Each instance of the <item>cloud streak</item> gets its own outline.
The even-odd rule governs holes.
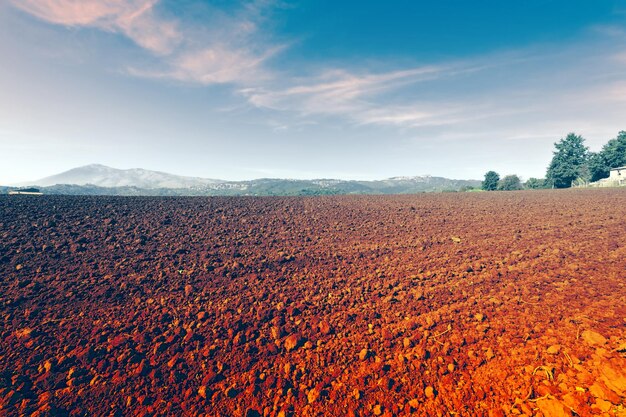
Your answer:
[[[169,79],[206,86],[216,84],[231,84],[246,85],[258,83],[273,77],[273,73],[264,67],[265,61],[278,52],[281,48],[275,48],[259,53],[242,47],[236,48],[224,43],[216,42],[210,46],[199,50],[184,51],[169,59],[164,64],[165,69],[155,70],[130,67],[129,72],[135,76],[158,79]]]
[[[206,85],[228,83],[243,84],[254,78],[266,78],[268,73],[263,68],[264,62],[281,48],[276,46],[266,46],[256,40],[259,30],[257,22],[260,18],[263,9],[272,3],[267,1],[251,3],[233,16],[220,15],[219,22],[215,22],[212,28],[184,25],[175,18],[159,14],[157,7],[160,0],[8,0],[17,8],[49,23],[72,27],[90,27],[123,35],[139,46],[160,58],[158,70],[129,66],[128,70],[131,75],[154,78],[170,79]]]
[[[93,27],[110,32],[123,34],[141,47],[154,53],[163,55],[172,52],[182,39],[177,22],[162,19],[155,13],[154,7],[158,0],[10,0],[14,6],[42,20],[55,24],[71,27]]]
[[[306,78],[294,78],[281,81],[294,84],[286,88],[272,83],[263,87],[241,89],[240,92],[254,107],[295,114],[303,118],[320,117],[339,117],[347,120],[356,125],[377,125],[410,128],[449,125],[485,116],[471,116],[464,112],[462,103],[451,102],[449,98],[435,100],[415,97],[407,102],[405,96],[408,91],[418,91],[436,83],[444,83],[459,77],[466,77],[502,65],[502,63],[466,62],[458,62],[439,65],[429,65],[377,73],[360,73],[343,69],[328,70],[318,76]],[[513,57],[513,62],[522,62],[523,57]]]
[[[451,69],[437,66],[424,66],[410,69],[371,74],[359,74],[345,70],[329,70],[318,76],[303,80],[298,78],[299,83],[287,88],[271,85],[267,87],[241,89],[240,93],[255,107],[296,113],[303,117],[318,116],[335,116],[346,117],[358,123],[365,124],[370,123],[395,124],[410,120],[425,119],[432,117],[431,112],[412,110],[401,116],[397,114],[391,115],[379,110],[374,110],[381,96],[417,83],[433,80],[446,75]]]

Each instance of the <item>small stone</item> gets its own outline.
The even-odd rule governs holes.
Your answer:
[[[366,348],[365,348],[360,351],[359,355],[358,355],[360,360],[363,361],[368,358],[370,353],[368,349]]]
[[[167,362],[167,366],[170,368],[174,368],[174,367],[178,362],[179,359],[178,356],[174,356]]]
[[[360,390],[356,389],[354,389],[353,393],[353,397],[357,400],[359,400],[361,398],[361,394]]]
[[[383,339],[384,340],[392,340],[394,337],[393,333],[388,329],[387,328],[383,328],[381,331],[381,336]]]
[[[454,372],[455,368],[455,365],[451,363],[447,365],[447,368],[450,373]]]
[[[539,409],[545,417],[568,417],[572,415],[571,411],[565,407],[566,406],[556,399],[552,398],[542,398],[537,401],[536,404]]]
[[[38,404],[45,404],[51,401],[53,397],[53,395],[52,393],[48,391],[45,391],[41,393],[38,398]]]
[[[284,344],[285,349],[289,352],[296,349],[297,348],[302,344],[302,338],[297,334],[292,334],[285,339]]]
[[[494,352],[493,352],[492,348],[488,348],[485,354],[487,360],[490,360],[494,358],[495,356]]]
[[[550,354],[555,355],[559,353],[561,349],[561,346],[557,344],[556,345],[552,345],[547,348],[547,353]]]
[[[23,265],[19,264],[17,265],[16,265],[15,269],[18,271],[22,269],[23,267]]]
[[[587,344],[592,345],[604,345],[607,341],[605,337],[598,333],[590,330],[584,330],[581,335],[583,339]]]
[[[417,409],[419,405],[419,400],[417,398],[413,398],[415,399],[412,399],[408,402],[410,407]]]
[[[323,321],[319,323],[319,329],[322,334],[327,335],[331,333],[332,333],[332,329],[330,325],[327,321]]]
[[[578,406],[578,401],[577,396],[573,393],[569,392],[562,397],[563,404],[571,409],[576,409]]]
[[[186,296],[190,296],[193,292],[193,286],[189,284],[187,284],[186,286],[185,284],[184,291]]]
[[[597,398],[605,398],[604,392],[600,386],[600,385],[596,383],[589,387],[589,390],[590,394]]]
[[[246,338],[244,333],[242,332],[240,332],[236,334],[233,340],[234,345],[241,345],[246,343]]]
[[[148,363],[144,358],[140,363],[135,372],[135,375],[139,376],[143,376],[147,375],[150,371],[150,367]]]
[[[502,303],[503,302],[499,299],[495,297],[493,297],[489,299],[489,302],[495,305],[501,305]]]
[[[427,386],[425,389],[425,396],[428,398],[434,398],[436,394],[436,393],[433,387],[431,386]]]
[[[404,348],[410,348],[412,344],[411,339],[407,337],[406,336],[403,340],[403,344]]]
[[[611,410],[612,406],[611,402],[598,398],[595,403],[592,407],[592,408],[596,408],[605,413]]]
[[[310,389],[307,395],[308,403],[310,404],[316,402],[319,398],[321,393],[320,392],[315,386],[314,388]]]
[[[373,410],[373,414],[377,416],[381,415],[383,412],[383,406],[379,404],[378,404],[374,406],[372,412]]]
[[[282,332],[281,328],[277,326],[273,326],[270,331],[272,336],[274,340],[278,340],[282,336]]]
[[[600,369],[601,380],[606,386],[610,390],[622,397],[626,396],[626,370],[623,366],[621,361],[613,360],[614,361],[607,362],[600,365]]]
[[[481,322],[484,320],[484,315],[482,313],[478,313],[474,315],[475,320]]]

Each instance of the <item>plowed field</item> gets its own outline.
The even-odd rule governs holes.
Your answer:
[[[295,198],[153,198],[0,196],[0,415],[71,416],[199,415],[216,416],[509,416],[626,416],[626,190],[553,191]]]

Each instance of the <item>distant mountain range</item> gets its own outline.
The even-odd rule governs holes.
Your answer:
[[[33,185],[44,187],[62,184],[81,185],[92,185],[100,187],[134,187],[147,189],[164,188],[194,188],[222,182],[224,181],[203,178],[179,176],[167,173],[136,168],[132,169],[117,169],[98,164],[92,164],[76,168],[31,182],[20,183],[19,186],[29,186]]]
[[[297,180],[289,179],[261,179],[246,181],[230,181],[181,176],[155,171],[140,169],[117,169],[97,164],[92,164],[74,169],[35,181],[20,183],[15,186],[36,186],[45,194],[90,195],[161,196],[225,196],[246,195],[257,196],[280,195],[369,194],[406,194],[424,192],[456,191],[479,187],[481,182],[477,180],[457,180],[431,176],[397,177],[375,181],[354,181],[331,179]],[[0,193],[4,193],[16,187],[0,187]]]

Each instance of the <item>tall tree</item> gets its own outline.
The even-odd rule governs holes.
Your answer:
[[[498,187],[499,190],[510,191],[517,190],[521,190],[522,188],[521,182],[520,178],[516,175],[507,175],[499,182]]]
[[[500,178],[499,174],[494,171],[488,171],[485,175],[484,180],[482,183],[482,189],[488,191],[492,191],[497,189]]]
[[[591,181],[596,181],[609,176],[609,172],[611,168],[621,167],[626,165],[626,131],[620,131],[618,136],[605,144],[600,152],[592,154],[589,161],[589,165],[591,177]]]
[[[594,182],[604,178],[608,177],[610,172],[610,168],[604,158],[604,157],[602,152],[592,153],[589,156],[589,161],[588,161],[590,173],[590,181]]]
[[[587,164],[588,156],[588,149],[584,144],[584,137],[571,133],[555,144],[555,149],[552,160],[548,168],[546,177],[549,183],[557,188],[567,188],[571,186],[572,182],[580,178],[587,179],[588,173],[588,168]]]
[[[525,188],[530,189],[538,189],[545,188],[545,179],[540,179],[532,177],[527,180],[525,184]]]

